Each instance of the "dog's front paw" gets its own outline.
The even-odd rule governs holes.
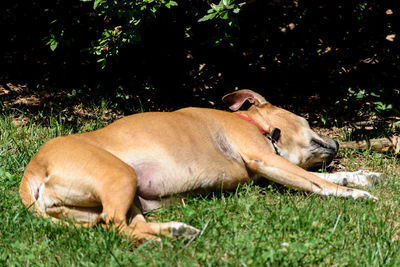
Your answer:
[[[200,231],[200,230],[196,228],[181,222],[171,222],[171,234],[173,237],[186,236],[192,236],[197,235]]]
[[[374,172],[370,172],[362,170],[357,170],[359,171],[349,172],[340,172],[332,174],[332,178],[331,179],[335,178],[334,182],[340,185],[349,186],[347,185],[372,186],[377,184],[386,176],[382,173]]]
[[[374,172],[370,172],[361,170],[354,172],[355,180],[357,180],[360,182],[357,184],[366,185],[375,185],[379,183],[385,176],[383,173]]]
[[[356,189],[348,189],[347,191],[349,192],[349,196],[353,197],[355,199],[369,199],[375,201],[376,201],[379,199],[369,193],[365,191]]]

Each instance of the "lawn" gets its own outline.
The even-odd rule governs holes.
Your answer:
[[[181,221],[201,229],[201,234],[195,239],[173,239],[163,238],[161,243],[149,242],[137,247],[114,231],[107,231],[101,227],[85,228],[53,224],[48,220],[34,217],[25,210],[18,196],[18,185],[25,168],[30,159],[42,144],[55,136],[95,129],[104,125],[100,118],[67,126],[56,116],[41,122],[32,122],[19,127],[12,122],[10,113],[5,112],[0,115],[0,266],[38,265],[49,266],[57,265],[68,266],[163,266],[167,265],[182,266],[216,266],[231,265],[235,266],[286,265],[290,266],[305,265],[377,265],[394,266],[400,264],[399,232],[400,220],[399,210],[400,204],[400,174],[399,159],[392,155],[365,151],[341,150],[338,156],[345,170],[351,171],[360,169],[383,172],[387,175],[379,185],[365,189],[380,199],[375,202],[319,196],[287,189],[272,183],[263,186],[251,184],[238,187],[235,192],[227,193],[217,192],[213,194],[183,199],[182,204],[155,210],[145,215],[149,221]],[[344,133],[341,138],[347,138]]]

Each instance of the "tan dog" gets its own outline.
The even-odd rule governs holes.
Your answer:
[[[229,105],[232,110],[238,110],[247,99],[253,104],[248,110],[231,113],[218,110],[199,108],[186,108],[174,112],[156,113],[142,113],[123,118],[102,129],[96,131],[52,139],[40,148],[29,164],[20,184],[20,195],[24,205],[29,208],[38,216],[57,218],[69,218],[79,223],[91,225],[101,220],[108,224],[112,222],[120,227],[120,231],[136,240],[144,240],[161,235],[167,236],[194,235],[199,231],[195,228],[180,222],[156,223],[146,223],[141,211],[159,207],[174,194],[218,190],[223,186],[223,190],[233,190],[239,184],[248,182],[256,176],[261,176],[289,187],[318,194],[358,198],[375,198],[367,192],[334,184],[318,177],[302,168],[320,167],[324,162],[330,162],[339,149],[337,143],[312,131],[305,119],[270,104],[261,95],[249,90],[241,90],[224,96],[223,101]]]

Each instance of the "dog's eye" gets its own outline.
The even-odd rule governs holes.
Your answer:
[[[327,144],[326,144],[320,140],[316,139],[312,138],[314,139],[311,139],[311,143],[312,145],[316,145],[324,148],[329,148]]]

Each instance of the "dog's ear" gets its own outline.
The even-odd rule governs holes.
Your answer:
[[[224,96],[223,95],[222,101],[226,104],[228,105],[231,110],[236,111],[241,107],[246,100],[247,100],[251,103],[257,106],[263,104],[268,103],[265,99],[264,97],[259,94],[247,89],[243,89],[238,91],[230,93]]]

